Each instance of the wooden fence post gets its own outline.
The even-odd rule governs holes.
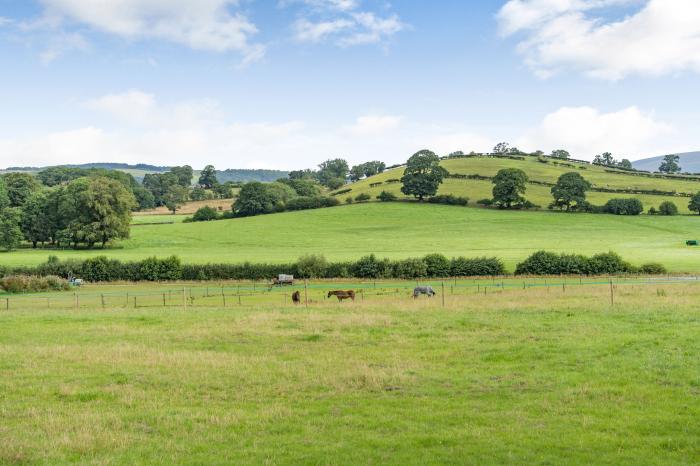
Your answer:
[[[103,310],[105,309],[105,303],[104,294],[101,294],[101,302]]]
[[[611,277],[610,282],[610,294],[611,306],[614,306],[614,290],[613,281]]]
[[[182,292],[183,307],[186,311],[187,308],[186,295],[186,289],[187,288],[183,287]]]
[[[308,281],[306,278],[304,281],[305,300],[305,307],[308,308]]]
[[[166,295],[167,294],[163,293],[163,306],[166,307]]]
[[[444,309],[445,305],[445,286],[444,281],[441,282],[442,292],[441,294],[442,298],[442,306]]]

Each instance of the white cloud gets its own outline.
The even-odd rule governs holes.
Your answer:
[[[498,15],[501,31],[507,36],[519,33],[524,35],[518,47],[526,62],[538,75],[545,77],[565,69],[579,70],[592,77],[610,80],[618,80],[632,74],[656,76],[686,71],[700,72],[700,3],[696,0],[510,0],[503,6]],[[620,19],[605,18],[606,8],[618,5],[640,5],[635,13]]]
[[[89,44],[81,34],[77,33],[73,33],[61,32],[52,36],[48,46],[40,55],[40,60],[45,66],[69,52],[74,51],[85,51],[89,49]]]
[[[397,15],[393,14],[386,17],[381,17],[375,12],[363,10],[361,4],[358,0],[298,0],[282,4],[301,3],[310,9],[293,24],[294,37],[297,41],[314,43],[329,40],[339,46],[346,47],[360,45],[383,43],[394,35],[403,30],[406,26]]]
[[[275,122],[263,121],[238,121],[229,117],[218,102],[208,99],[192,100],[163,104],[153,95],[136,89],[121,93],[106,95],[84,103],[82,108],[94,113],[83,127],[44,134],[28,134],[20,138],[0,140],[0,162],[5,166],[100,162],[148,163],[159,165],[188,164],[199,167],[212,163],[221,168],[260,167],[295,168],[313,167],[329,157],[343,157],[353,164],[376,158],[391,163],[402,162],[418,150],[427,148],[445,155],[455,150],[488,152],[499,140],[509,140],[522,149],[532,151],[539,149],[546,151],[562,148],[569,150],[575,157],[590,159],[596,154],[609,151],[620,157],[639,158],[643,155],[680,151],[681,147],[672,126],[635,107],[607,113],[588,107],[564,107],[548,115],[530,129],[516,129],[504,134],[500,128],[496,138],[490,130],[457,125],[429,124],[395,115],[374,112],[363,115],[344,125],[313,125],[297,120]]]
[[[380,136],[397,129],[400,127],[402,118],[398,116],[384,115],[367,115],[357,118],[355,124],[347,127],[346,131],[351,134],[358,136]]]
[[[620,158],[624,157],[634,159],[643,154],[661,153],[669,148],[670,138],[676,132],[670,124],[657,120],[653,114],[644,112],[636,107],[630,107],[616,112],[602,113],[598,110],[590,107],[564,107],[547,115],[538,127],[530,131],[515,143],[520,149],[533,151],[539,149],[547,151],[562,148],[571,152],[574,157],[591,160],[595,155],[606,151],[614,154]]]
[[[45,10],[42,22],[47,25],[61,25],[74,23],[87,26],[95,30],[134,40],[143,39],[157,39],[169,41],[189,47],[193,49],[220,52],[234,51],[242,53],[248,61],[250,56],[260,58],[262,45],[251,42],[251,38],[258,32],[257,27],[239,12],[231,12],[232,8],[238,6],[238,0],[41,0]]]

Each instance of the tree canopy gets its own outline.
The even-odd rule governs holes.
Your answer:
[[[27,173],[9,173],[3,176],[6,188],[8,198],[12,207],[21,207],[31,195],[34,192],[38,190],[40,186],[35,177]]]
[[[422,201],[426,196],[432,196],[436,194],[445,177],[449,174],[447,170],[440,166],[440,159],[436,154],[428,150],[422,150],[413,155],[408,161],[401,181],[403,185],[401,190],[404,194],[413,196]]]
[[[492,191],[494,203],[503,208],[509,209],[515,206],[519,206],[525,203],[525,199],[522,195],[526,190],[526,185],[528,178],[523,170],[512,168],[501,169],[493,179],[494,186]]]
[[[565,150],[561,149],[560,149],[552,151],[551,156],[552,158],[563,159],[569,159],[571,156],[569,152]]]
[[[571,172],[560,175],[557,182],[551,189],[552,196],[554,197],[553,207],[564,208],[568,211],[574,206],[577,207],[582,205],[586,200],[586,191],[591,188],[591,184],[586,180],[577,172]]]
[[[207,165],[201,172],[199,177],[198,184],[202,187],[206,189],[211,189],[215,187],[218,183],[215,167],[211,165]]]
[[[349,171],[348,163],[343,159],[338,158],[336,159],[328,160],[320,164],[318,172],[316,174],[317,179],[321,184],[330,188],[331,189],[336,189],[344,183]]]
[[[670,154],[665,156],[659,168],[659,172],[664,173],[670,174],[677,173],[681,172],[681,168],[679,164],[680,158],[678,155]]]

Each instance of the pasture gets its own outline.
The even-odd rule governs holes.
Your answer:
[[[151,256],[165,257],[176,254],[186,263],[228,262],[237,263],[246,261],[276,263],[295,260],[303,254],[324,254],[328,260],[354,260],[373,252],[380,257],[398,258],[415,257],[437,252],[449,257],[462,255],[470,257],[495,256],[502,259],[511,272],[517,263],[539,249],[591,255],[612,250],[636,265],[648,262],[660,262],[673,272],[700,272],[700,249],[684,246],[687,239],[700,239],[700,216],[654,217],[649,216],[623,217],[607,215],[506,211],[408,203],[368,203],[324,209],[201,223],[133,226],[130,239],[105,250],[36,250],[24,249],[9,253],[0,253],[0,265],[29,265],[44,262],[50,254],[66,259],[104,255],[123,260],[139,260]],[[168,221],[168,215],[156,219]]]
[[[445,160],[440,163],[453,175],[477,175],[493,177],[502,168],[517,168],[523,170],[531,181],[555,183],[561,174],[574,171],[579,173],[592,184],[593,188],[674,192],[692,194],[700,191],[700,181],[689,179],[667,179],[662,177],[637,176],[632,173],[583,163],[550,160],[547,164],[538,161],[536,157],[527,157],[523,160],[515,160],[503,158],[475,157]],[[384,190],[403,198],[407,197],[401,193],[401,183],[387,181],[401,178],[404,168],[397,168],[358,182],[344,188],[352,188],[351,192],[337,196],[342,200],[363,193],[371,195],[373,199]],[[670,201],[675,203],[681,213],[689,214],[688,206],[689,198],[677,196],[616,193],[589,191],[586,198],[595,205],[603,205],[611,198],[622,198],[635,197],[641,200],[646,210],[653,206],[657,208],[662,201]],[[455,179],[449,178],[441,186],[438,194],[451,194],[470,198],[472,204],[481,199],[492,197],[492,183],[488,180],[466,179]],[[528,184],[525,198],[545,209],[552,200],[550,187],[538,185]]]
[[[353,303],[323,300],[316,287],[309,308],[282,304],[280,291],[254,293],[257,299],[223,307],[213,298],[185,308],[172,304],[132,308],[116,302],[104,308],[85,299],[77,310],[72,305],[73,293],[26,297],[25,305],[0,311],[0,439],[0,464],[408,464],[697,464],[700,460],[700,350],[699,284],[695,283],[617,284],[615,306],[610,306],[608,286],[501,288],[486,279],[481,285],[492,283],[486,296],[466,285],[461,292],[429,299],[413,300],[403,293],[375,293]],[[80,290],[84,297],[97,293],[158,294],[179,284],[142,286],[108,285]],[[66,299],[67,307],[46,309],[42,298]],[[377,289],[384,292],[399,284],[381,283]],[[193,294],[204,294],[202,284]]]

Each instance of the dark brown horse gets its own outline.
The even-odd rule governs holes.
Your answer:
[[[329,291],[328,294],[328,299],[332,296],[336,296],[341,303],[343,300],[350,299],[353,301],[355,300],[355,292],[352,290],[343,291],[341,290],[338,290],[334,291]]]
[[[300,304],[301,302],[301,295],[299,291],[295,291],[292,295],[292,300],[294,304]]]

